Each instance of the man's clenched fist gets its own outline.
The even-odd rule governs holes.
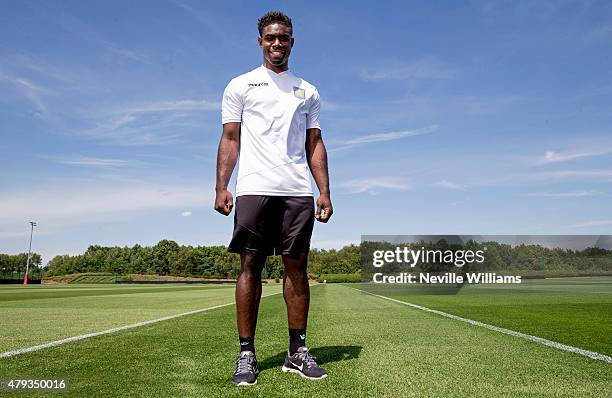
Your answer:
[[[215,205],[214,207],[216,211],[226,216],[227,216],[231,213],[233,206],[233,198],[231,193],[226,189],[216,191]]]

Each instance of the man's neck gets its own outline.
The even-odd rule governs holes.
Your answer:
[[[285,64],[281,66],[275,66],[267,62],[264,62],[263,66],[268,69],[272,71],[277,74],[283,73],[284,72],[288,70],[288,64]]]

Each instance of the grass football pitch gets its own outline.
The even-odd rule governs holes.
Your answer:
[[[10,396],[220,396],[386,396],[393,397],[416,396],[610,396],[612,389],[612,364],[546,346],[448,318],[360,292],[362,285],[325,284],[312,286],[308,344],[321,365],[329,371],[329,377],[321,381],[310,381],[280,371],[287,345],[286,312],[280,286],[265,286],[260,311],[256,340],[260,372],[257,386],[236,388],[230,382],[237,350],[232,286],[168,285],[119,286],[115,285],[19,286],[0,287],[0,354],[53,341],[212,307],[208,310],[8,357],[0,358],[0,379],[69,379],[69,391],[60,393],[41,392],[1,393]],[[520,286],[470,286],[453,295],[406,295],[393,289],[378,291],[381,295],[610,356],[612,349],[612,278],[594,277],[526,281]]]

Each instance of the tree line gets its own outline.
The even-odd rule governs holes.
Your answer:
[[[21,253],[16,255],[0,254],[0,272],[5,274],[15,272],[25,273],[28,254],[26,253]],[[42,263],[42,257],[36,253],[32,253],[30,261],[30,269],[34,271],[40,268]]]
[[[441,240],[433,244],[422,242],[402,244],[393,243],[365,242],[358,245],[350,245],[338,250],[311,249],[309,256],[308,273],[313,277],[323,274],[351,274],[363,271],[367,273],[371,268],[372,250],[391,250],[398,246],[407,246],[414,249],[467,250],[478,250],[486,248],[485,262],[480,264],[474,263],[464,267],[463,271],[507,270],[512,271],[565,271],[569,272],[612,271],[612,251],[599,248],[588,248],[580,251],[556,248],[551,249],[535,244],[513,246],[496,242],[467,242],[462,245],[454,245]],[[213,276],[235,278],[239,275],[240,267],[239,255],[228,252],[225,246],[181,246],[171,240],[162,240],[154,246],[110,247],[92,245],[81,255],[57,255],[43,268],[45,275],[52,276],[76,273],[99,272],[118,274],[148,274],[190,276]],[[16,255],[0,254],[0,269],[4,272],[25,271],[27,253]],[[282,278],[283,268],[280,256],[269,256],[263,272],[263,278]],[[452,264],[428,264],[419,268],[426,271],[443,271],[452,270]],[[42,261],[40,254],[33,253],[30,266],[40,268]],[[385,271],[396,271],[401,269],[400,265],[392,263],[385,267]]]
[[[150,248],[137,245],[130,247],[106,247],[95,245],[90,246],[84,254],[55,256],[44,268],[45,274],[50,276],[90,272],[105,272],[117,274],[147,274],[193,276],[216,276],[236,278],[240,271],[240,258],[238,254],[228,252],[225,246],[180,246],[172,240],[163,240]],[[309,256],[308,271],[313,277],[324,273],[354,273],[360,269],[360,257],[359,246],[351,245],[338,250],[329,250],[311,249]],[[266,262],[262,277],[267,278],[282,278],[283,266],[280,256],[269,256]]]

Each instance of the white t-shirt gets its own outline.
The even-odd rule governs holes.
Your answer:
[[[224,91],[222,103],[222,123],[241,122],[239,166],[236,187],[236,195],[309,196],[313,195],[305,149],[306,129],[319,127],[319,113],[320,105],[319,94],[315,86],[287,71],[277,74],[263,65],[231,80]]]

